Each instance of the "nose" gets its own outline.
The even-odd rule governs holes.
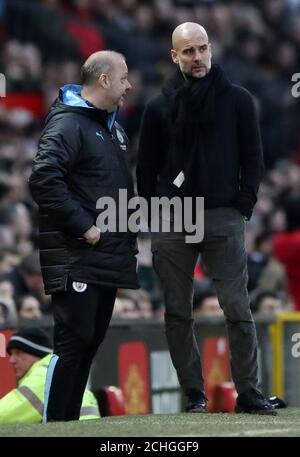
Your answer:
[[[202,59],[202,55],[200,51],[198,50],[197,49],[194,56],[194,60],[197,62],[200,62]]]
[[[127,83],[127,87],[126,91],[130,91],[132,88],[132,86],[128,80]]]
[[[14,365],[16,360],[15,359],[14,355],[12,355],[14,354],[10,355],[9,360],[10,364],[13,365]]]

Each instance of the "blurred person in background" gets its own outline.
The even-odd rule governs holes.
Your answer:
[[[118,296],[123,299],[128,299],[133,301],[136,311],[138,318],[143,319],[147,319],[152,317],[152,309],[150,295],[146,290],[141,289],[135,290],[124,289],[119,291]]]
[[[263,170],[262,148],[257,115],[253,99],[246,89],[231,84],[220,66],[211,63],[212,49],[205,29],[198,24],[187,22],[176,27],[173,33],[171,56],[178,68],[163,87],[162,94],[150,101],[145,110],[142,125],[137,168],[138,192],[151,205],[151,197],[159,196],[204,197],[204,217],[205,229],[203,242],[196,244],[185,243],[185,231],[152,233],[153,265],[161,280],[165,296],[166,311],[165,315],[166,333],[171,356],[182,388],[188,399],[186,412],[207,413],[207,405],[200,356],[194,333],[192,311],[193,273],[200,250],[205,265],[214,282],[220,304],[225,314],[230,346],[232,376],[238,393],[236,412],[276,415],[273,407],[257,389],[258,377],[256,329],[250,309],[247,288],[247,262],[244,242],[245,220],[251,217]]]
[[[287,223],[286,231],[275,235],[273,241],[274,255],[284,266],[286,270],[288,285],[288,291],[295,302],[295,310],[300,312],[300,233],[300,194],[297,198],[291,199],[286,202],[284,209],[286,217],[286,225]]]
[[[9,327],[13,325],[16,325],[17,319],[17,314],[16,307],[15,303],[13,299],[5,296],[0,296],[0,306],[1,310],[0,315],[0,325],[5,328],[6,326]]]
[[[1,296],[0,297],[0,327],[4,327],[2,328],[13,326],[11,325],[16,325],[16,313],[15,304],[13,300],[9,298]]]
[[[224,315],[219,303],[218,298],[216,292],[212,291],[207,291],[200,294],[194,298],[193,310],[193,314],[195,318],[203,316],[213,317],[214,316],[222,316]]]
[[[247,267],[248,265],[248,292],[258,287],[267,288],[273,290],[286,290],[286,275],[283,266],[273,257],[273,232],[266,231],[256,236],[254,244],[254,249],[249,253]]]
[[[0,217],[3,222],[10,230],[15,240],[19,243],[22,241],[27,241],[31,234],[32,229],[32,225],[28,209],[24,204],[19,202],[20,203],[12,203],[1,209],[0,213]]]
[[[10,229],[5,225],[1,225],[0,228],[0,250],[3,252],[5,249],[13,247],[15,242],[13,235]]]
[[[153,317],[152,308],[150,299],[150,295],[144,290],[141,289],[137,290],[128,290],[120,289],[118,293],[113,313],[113,317],[131,319],[148,319]]]
[[[21,296],[16,302],[17,312],[18,314],[18,318],[23,320],[32,319],[39,319],[43,316],[42,315],[41,305],[39,301],[35,296],[28,294],[24,296]]]
[[[2,253],[0,250],[0,280],[2,280],[4,275],[5,276],[7,273],[11,273],[15,268],[17,268],[20,263],[22,259],[20,254],[16,248],[15,247],[11,247],[11,248],[3,250]]]
[[[137,319],[139,318],[138,311],[136,308],[135,302],[132,299],[128,298],[118,297],[116,298],[112,317],[114,318],[129,319]]]
[[[34,252],[23,258],[18,266],[14,268],[11,272],[5,273],[1,278],[8,281],[13,285],[14,291],[15,296],[18,297],[27,294],[34,294],[44,305],[44,290],[41,269],[38,252]]]
[[[0,304],[0,326],[3,326],[7,324],[7,317],[8,311],[6,306],[3,302],[1,303]]]
[[[7,346],[7,351],[10,356],[9,361],[14,371],[17,380],[18,386],[0,399],[0,424],[27,423],[40,423],[42,420],[44,405],[44,395],[47,369],[51,360],[52,352],[52,346],[49,337],[42,329],[35,327],[28,327],[16,332],[10,339]],[[92,392],[86,390],[84,394],[80,415],[80,420],[99,419],[99,412],[97,402]]]
[[[13,299],[14,295],[15,295],[14,290],[14,288],[11,282],[7,280],[0,280],[0,296],[7,297],[5,298]]]
[[[251,297],[251,301],[250,303],[251,309],[254,314],[267,315],[274,315],[281,312],[287,311],[284,305],[284,303],[279,293],[270,290],[264,289],[257,289],[252,291]]]
[[[126,160],[128,144],[125,132],[116,121],[117,113],[131,87],[128,77],[128,70],[124,56],[114,51],[100,51],[93,54],[86,60],[81,69],[82,85],[68,84],[61,88],[47,118],[29,181],[31,193],[39,208],[40,236],[40,254],[45,290],[46,294],[51,294],[54,319],[54,354],[48,372],[47,389],[45,403],[44,422],[75,420],[79,418],[81,401],[94,355],[104,339],[111,319],[117,288],[138,288],[136,269],[136,235],[128,231],[115,233],[108,230],[103,234],[97,225],[97,220],[104,208],[97,204],[100,197],[110,197],[116,205],[117,215],[119,210],[119,189],[126,191],[128,200],[133,196],[133,184]]]

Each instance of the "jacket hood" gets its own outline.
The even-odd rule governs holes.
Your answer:
[[[89,109],[97,109],[93,104],[86,100],[81,97],[81,92],[82,86],[73,84],[69,84],[64,86],[60,89],[59,97],[66,106],[81,107]]]
[[[97,120],[108,127],[109,131],[111,131],[114,124],[116,118],[117,112],[109,113],[94,106],[93,104],[81,97],[81,93],[82,85],[68,84],[60,88],[58,97],[54,102],[52,106],[46,119],[46,123],[55,116],[61,114],[68,112],[74,112],[86,116],[91,117]]]

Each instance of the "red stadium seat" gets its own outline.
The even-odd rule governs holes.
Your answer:
[[[123,393],[121,389],[117,387],[113,386],[104,386],[99,392],[97,396],[99,405],[100,412],[102,417],[107,416],[118,416],[125,415],[125,403]]]
[[[213,406],[211,412],[218,413],[222,412],[225,413],[229,413],[234,412],[237,395],[237,393],[233,383],[231,382],[224,382],[214,387],[213,394]]]

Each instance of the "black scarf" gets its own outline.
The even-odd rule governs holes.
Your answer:
[[[208,177],[205,174],[206,167],[205,164],[206,160],[205,139],[212,131],[214,118],[216,96],[220,90],[224,88],[228,81],[224,72],[218,65],[213,64],[210,70],[204,77],[200,78],[190,77],[186,80],[178,67],[175,73],[167,82],[162,91],[167,101],[167,114],[168,128],[171,133],[171,139],[169,153],[169,163],[172,182],[182,170],[184,173],[185,179],[181,189],[182,196],[201,196],[201,189],[204,185],[203,181]]]

